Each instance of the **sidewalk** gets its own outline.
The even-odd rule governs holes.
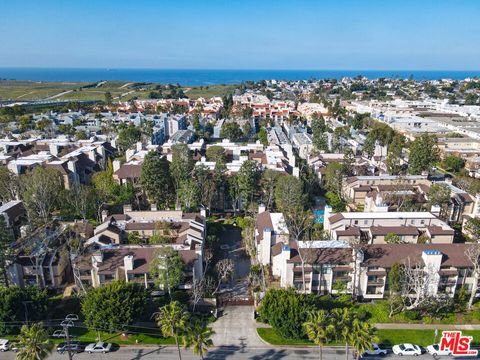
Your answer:
[[[395,329],[418,330],[436,330],[434,329],[443,330],[480,330],[480,324],[465,324],[461,325],[445,324],[421,324],[399,323],[379,323],[373,325],[378,329]]]

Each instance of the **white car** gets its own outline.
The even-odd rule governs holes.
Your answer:
[[[8,351],[10,347],[9,340],[4,339],[0,339],[0,351],[5,352],[3,351]]]
[[[376,344],[373,344],[373,345],[372,349],[365,351],[364,355],[378,355],[383,356],[387,354],[387,349],[383,349]]]
[[[110,343],[98,342],[96,343],[92,343],[86,346],[88,347],[85,348],[85,352],[90,353],[106,353],[110,352],[112,344]]]
[[[392,348],[393,353],[396,355],[401,355],[399,356],[406,355],[410,355],[417,356],[422,354],[422,350],[421,349],[418,345],[410,344],[397,344],[399,345],[394,345]]]
[[[432,355],[434,356],[441,355],[447,355],[445,356],[451,355],[451,351],[447,349],[443,350],[440,349],[440,345],[438,344],[434,344],[426,347],[427,352]]]

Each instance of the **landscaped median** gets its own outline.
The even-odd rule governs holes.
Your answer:
[[[435,340],[435,330],[421,330],[399,329],[379,329],[377,332],[378,342],[387,346],[391,346],[395,344],[404,343],[413,343],[422,346],[427,346],[439,341],[442,329],[440,325],[439,327],[437,336]],[[315,346],[311,341],[304,339],[288,339],[281,336],[271,328],[258,328],[257,333],[263,341],[272,345],[281,346]],[[464,330],[461,334],[468,336],[472,336],[474,345],[480,344],[480,330]],[[328,345],[340,346],[343,344],[332,343]]]

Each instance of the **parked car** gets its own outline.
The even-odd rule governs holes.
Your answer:
[[[86,346],[85,351],[85,352],[92,353],[106,353],[110,352],[112,345],[111,343],[98,342],[96,343],[92,343]]]
[[[434,356],[441,355],[451,355],[451,351],[447,349],[443,350],[440,349],[440,345],[438,344],[433,344],[428,346],[427,345],[426,349],[428,353]]]
[[[5,339],[0,339],[0,351],[5,352],[3,351],[8,351],[10,349],[10,345],[9,340]]]
[[[23,349],[23,348],[16,343],[12,343],[10,347],[10,350],[14,351],[12,352],[17,352]]]
[[[372,349],[365,351],[364,355],[377,355],[383,356],[387,354],[388,353],[387,349],[382,348],[377,344],[373,344],[373,345]]]
[[[410,355],[417,356],[422,354],[422,352],[421,348],[417,345],[411,344],[409,344],[405,343],[407,344],[403,344],[393,345],[392,350],[395,355],[401,355],[399,356],[406,355]]]
[[[69,348],[71,352],[81,353],[84,349],[85,348],[81,345],[80,341],[70,341],[70,344],[65,343],[61,343],[57,346],[57,350],[59,353],[63,353],[68,352]]]

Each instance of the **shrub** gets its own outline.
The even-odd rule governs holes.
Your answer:
[[[85,324],[91,329],[101,329],[111,331],[120,330],[129,325],[140,316],[146,307],[147,295],[145,288],[140,284],[131,282],[127,283],[122,281],[115,281],[111,283],[97,288],[90,289],[86,295],[82,302],[82,312],[85,318]]]
[[[421,319],[420,313],[418,311],[412,310],[407,310],[402,313],[404,318],[411,321],[415,321]]]
[[[0,287],[0,333],[11,333],[19,329],[13,326],[6,326],[5,322],[21,322],[25,321],[25,306],[27,307],[29,321],[35,321],[42,320],[46,317],[48,299],[46,291],[33,286],[23,288],[16,286],[11,286],[7,287]],[[24,305],[23,302],[29,302]]]
[[[308,310],[313,309],[313,303],[314,297],[308,296],[298,293],[292,289],[285,290],[281,289],[270,289],[266,294],[262,301],[258,310],[259,316],[259,320],[270,324],[277,333],[286,338],[300,339],[305,336],[302,324],[306,321]]]

